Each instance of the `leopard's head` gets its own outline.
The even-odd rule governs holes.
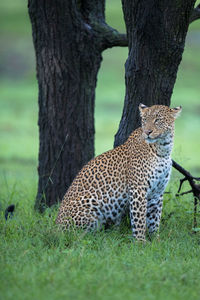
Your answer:
[[[175,120],[179,115],[182,109],[181,106],[173,108],[169,108],[168,106],[160,105],[156,105],[149,107],[145,106],[147,105],[140,104],[139,107],[141,117],[141,121],[144,139],[149,143],[154,143],[165,138],[170,135],[173,135],[174,129],[174,122]]]

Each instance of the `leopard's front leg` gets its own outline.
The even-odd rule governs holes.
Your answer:
[[[148,199],[147,206],[147,223],[148,231],[150,236],[157,232],[158,232],[161,217],[163,200],[162,194],[161,196],[158,196],[151,199]]]
[[[129,195],[130,215],[133,237],[139,240],[145,241],[146,223],[147,201],[146,198],[146,193],[140,189],[136,190],[138,191],[133,191],[131,188],[129,191]]]

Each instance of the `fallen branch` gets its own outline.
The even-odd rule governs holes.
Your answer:
[[[200,177],[195,177],[193,176],[186,170],[174,161],[172,159],[172,166],[182,174],[184,175],[184,179],[180,179],[180,183],[178,191],[176,195],[179,196],[184,195],[189,193],[193,193],[194,199],[194,228],[198,227],[197,226],[196,214],[197,212],[197,201],[199,200],[200,203],[200,184],[197,184],[196,181],[199,181],[200,183]],[[185,181],[188,181],[191,187],[191,190],[181,193],[180,193],[182,186]]]

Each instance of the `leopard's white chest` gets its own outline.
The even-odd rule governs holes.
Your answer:
[[[163,194],[169,180],[171,174],[171,170],[172,164],[171,158],[167,159],[162,159],[158,160],[152,173],[148,181],[149,182],[147,191],[147,195],[148,199],[153,198],[151,197],[156,198]]]

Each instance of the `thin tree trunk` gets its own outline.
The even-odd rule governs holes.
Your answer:
[[[33,39],[36,56],[37,76],[39,88],[39,136],[40,140],[38,173],[39,177],[38,188],[35,207],[41,211],[47,206],[51,206],[61,200],[64,194],[75,176],[84,164],[88,162],[94,155],[94,108],[95,90],[98,72],[102,58],[101,54],[104,49],[117,45],[124,46],[127,44],[126,37],[120,34],[105,23],[104,8],[104,0],[82,1],[46,0],[29,0],[28,4],[30,17],[32,25]]]
[[[175,82],[178,69],[184,48],[185,39],[188,29],[191,12],[194,6],[195,0],[180,0],[176,1],[172,0],[122,0],[125,21],[126,25],[129,47],[129,55],[125,66],[126,94],[123,112],[118,131],[115,137],[115,146],[122,144],[127,138],[133,130],[140,126],[140,120],[138,108],[139,102],[149,106],[156,104],[170,105],[170,100]]]

